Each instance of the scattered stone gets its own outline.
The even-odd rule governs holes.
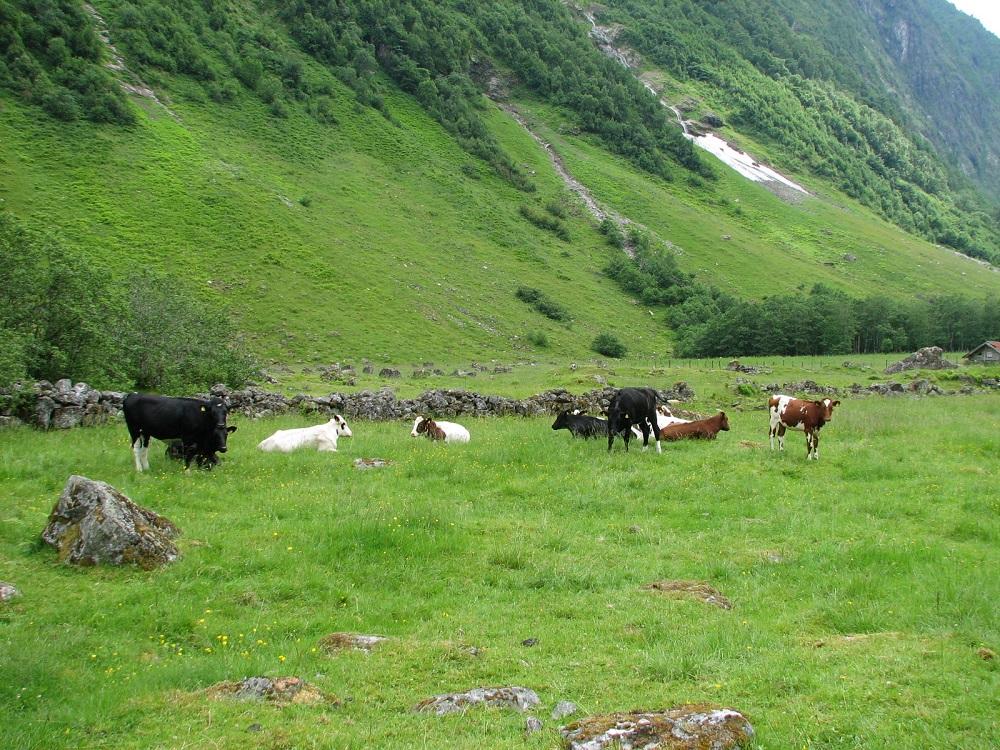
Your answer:
[[[678,580],[664,580],[647,584],[643,588],[647,590],[652,590],[664,593],[675,598],[693,598],[708,604],[727,610],[732,609],[732,603],[716,589],[703,582]]]
[[[934,370],[954,368],[959,366],[943,358],[943,350],[939,347],[934,346],[922,348],[901,361],[888,366],[885,370],[885,374],[892,374],[911,369],[930,369]]]
[[[980,658],[986,661],[993,661],[996,657],[996,653],[991,649],[986,647],[982,647],[978,649],[977,654]]]
[[[532,647],[538,644],[539,639],[535,637],[531,637],[522,641],[521,646]]]
[[[217,683],[205,691],[213,698],[246,701],[260,701],[279,706],[295,705],[316,705],[326,703],[340,703],[337,699],[328,697],[315,687],[297,677],[292,676],[279,678],[257,677],[249,677],[237,682],[228,681]],[[257,731],[249,728],[248,731]]]
[[[542,730],[543,726],[541,720],[534,716],[530,716],[526,718],[525,725],[525,734],[529,735]]]
[[[601,750],[612,747],[621,750],[700,750],[704,748],[724,750],[746,746],[754,735],[753,727],[742,714],[732,709],[700,704],[678,706],[662,711],[622,713],[585,718],[560,729],[569,750]]]
[[[540,704],[540,699],[533,690],[517,686],[511,687],[476,688],[463,693],[444,694],[423,700],[415,706],[414,711],[432,712],[439,716],[457,712],[463,712],[474,705],[481,705],[525,711]]]
[[[387,368],[382,368],[379,372],[379,377],[384,378],[390,378],[394,379],[402,377],[401,373],[398,369],[385,367]]]
[[[576,713],[579,709],[578,705],[571,701],[562,700],[554,708],[551,714],[551,719],[558,720]]]
[[[246,729],[247,732],[254,733],[262,732],[263,728],[260,723],[251,723]]]
[[[21,592],[12,584],[4,582],[0,582],[0,602],[7,602],[21,595]]]
[[[779,552],[775,551],[766,551],[764,554],[764,558],[770,563],[775,564],[779,564],[784,562],[784,558]]]
[[[857,256],[851,253],[846,253],[842,255],[842,259],[847,262],[854,262],[857,260]]]
[[[351,649],[369,652],[389,639],[384,636],[338,632],[327,635],[320,640],[319,645],[325,652],[330,653]]]
[[[167,519],[136,504],[111,485],[72,474],[50,515],[48,524],[42,533],[42,540],[57,549],[61,561],[82,565],[109,564],[115,565],[136,564],[145,569],[152,569],[173,561],[180,554],[172,540],[180,533],[177,527]]]
[[[643,530],[641,526],[637,525],[631,525],[628,529],[629,533],[636,534],[641,534]]]
[[[359,457],[354,460],[353,464],[356,469],[361,470],[384,468],[389,466],[393,463],[389,460],[378,458],[371,458]]]

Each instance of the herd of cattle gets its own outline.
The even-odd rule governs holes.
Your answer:
[[[188,470],[192,461],[207,469],[218,463],[217,454],[226,452],[228,436],[238,428],[227,424],[228,407],[221,398],[202,399],[169,397],[132,393],[124,398],[123,409],[137,471],[149,470],[148,451],[150,439],[155,438],[168,443],[168,455],[183,460]],[[715,439],[718,432],[730,430],[728,419],[722,410],[708,419],[688,420],[673,416],[667,404],[657,404],[657,392],[650,388],[622,388],[611,398],[605,419],[567,410],[560,412],[552,426],[552,430],[567,429],[575,438],[607,437],[609,452],[617,436],[622,438],[627,452],[631,438],[642,438],[644,450],[654,439],[658,453],[662,451],[660,442],[687,439]],[[807,459],[818,459],[819,431],[832,417],[832,410],[841,402],[828,399],[811,402],[776,393],[768,402],[770,448],[777,436],[779,449],[783,450],[786,429],[797,429],[806,432]],[[304,447],[322,451],[336,451],[338,438],[352,436],[351,430],[341,415],[335,415],[328,422],[314,426],[277,431],[257,445],[261,451],[287,453]],[[417,416],[410,434],[448,443],[469,443],[471,434],[463,425]]]

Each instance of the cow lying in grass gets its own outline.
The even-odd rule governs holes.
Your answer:
[[[656,407],[657,424],[658,431],[671,424],[680,424],[689,423],[691,420],[684,419],[679,417],[673,416],[669,407],[665,404],[661,404]],[[633,425],[631,429],[633,434],[637,438],[642,438],[642,433],[637,425]]]
[[[279,430],[259,443],[257,447],[261,451],[287,453],[302,448],[314,448],[322,452],[336,452],[338,437],[352,437],[352,432],[342,416],[335,414],[328,422],[310,427]]]
[[[718,431],[729,431],[730,427],[726,414],[721,411],[715,415],[706,419],[670,424],[661,429],[659,435],[660,439],[664,441],[673,441],[685,439],[716,439]]]
[[[411,433],[411,437],[417,437],[422,434],[426,435],[429,439],[451,443],[468,443],[471,438],[469,431],[464,427],[455,423],[443,421],[435,421],[418,415],[415,420]]]
[[[552,425],[552,430],[566,429],[575,437],[580,437],[585,439],[602,437],[607,434],[607,421],[601,418],[580,414],[576,411],[564,410],[558,414],[555,421]]]

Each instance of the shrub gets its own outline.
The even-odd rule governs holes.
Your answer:
[[[553,320],[560,322],[568,322],[571,318],[569,311],[537,289],[529,287],[519,287],[516,292],[517,297],[526,303],[531,305],[539,312]]]
[[[556,218],[540,212],[532,207],[527,205],[520,206],[520,212],[524,218],[539,228],[552,232],[562,240],[567,241],[571,240],[569,232],[565,225]]]
[[[527,340],[534,345],[540,348],[547,348],[551,345],[547,335],[544,331],[534,330],[527,334]]]
[[[613,334],[605,332],[595,337],[591,345],[592,350],[610,358],[623,358],[626,354],[626,346]]]

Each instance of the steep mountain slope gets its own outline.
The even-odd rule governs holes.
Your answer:
[[[545,340],[558,356],[584,357],[595,334],[608,330],[626,342],[633,356],[652,358],[668,352],[673,337],[659,312],[624,294],[603,272],[620,250],[610,246],[589,214],[566,188],[542,147],[517,121],[470,86],[472,79],[507,90],[506,98],[603,206],[645,228],[654,245],[672,248],[683,271],[730,294],[753,297],[807,290],[819,282],[857,297],[883,292],[903,299],[953,293],[979,298],[1000,292],[1000,273],[886,224],[772,140],[747,130],[723,132],[759,156],[787,167],[816,197],[791,205],[696,153],[633,74],[602,55],[588,37],[589,24],[555,3],[498,3],[488,12],[460,3],[417,3],[441,14],[434,20],[399,2],[400,27],[385,14],[379,27],[360,25],[378,4],[342,6],[346,24],[322,2],[276,7],[263,3],[125,3],[95,2],[127,67],[131,126],[94,122],[86,108],[62,120],[51,117],[20,89],[8,87],[0,100],[0,195],[7,210],[35,226],[45,226],[116,275],[145,265],[179,276],[227,303],[259,352],[278,360],[319,361],[366,356],[390,362],[524,356]],[[519,287],[535,288],[568,311],[570,321],[551,320],[516,297]],[[704,95],[697,81],[682,81],[666,72],[666,94]],[[43,54],[48,75],[75,96],[61,67]],[[564,67],[544,64],[568,50],[573,56]],[[106,48],[98,54],[85,43],[90,59],[111,59]],[[338,29],[328,48],[315,41]],[[573,66],[589,73],[574,80]]]

